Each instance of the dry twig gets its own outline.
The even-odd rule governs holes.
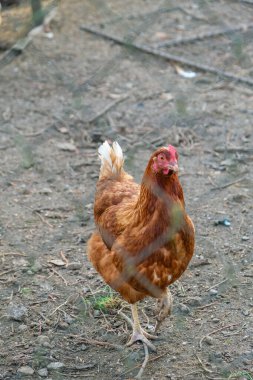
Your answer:
[[[15,271],[15,269],[10,269],[6,271],[0,273],[0,277],[4,275]]]
[[[160,358],[163,357],[169,353],[167,352],[164,353],[159,355],[155,357],[150,359],[149,362],[155,361]],[[142,365],[138,364],[140,365],[137,365],[134,367],[126,371],[122,374],[122,376],[125,375],[130,372],[134,370],[135,369],[139,368]]]
[[[233,33],[240,31],[246,31],[249,29],[253,28],[253,24],[249,24],[247,25],[242,25],[235,27],[228,27],[217,30],[210,32],[206,32],[192,37],[176,39],[174,40],[164,41],[155,45],[156,48],[175,46],[183,44],[193,43],[202,40]]]
[[[58,272],[54,269],[52,268],[50,268],[51,271],[63,280],[66,286],[68,286],[68,283],[66,279]]]
[[[192,268],[195,268],[201,266],[210,265],[211,263],[209,259],[207,258],[203,258],[205,259],[199,259],[198,261],[194,261],[191,265]]]
[[[5,253],[0,253],[0,257],[11,256],[18,256],[27,257],[27,255],[22,253],[16,252],[6,252],[8,253],[3,252]]]
[[[214,148],[214,151],[220,153],[226,152],[231,153],[237,153],[252,154],[253,152],[253,148],[249,147],[248,148],[242,147],[238,146],[240,147],[218,147]]]
[[[202,361],[198,355],[196,354],[197,359],[200,364],[204,370],[204,371],[209,373],[213,373],[213,371],[208,369],[206,366]]]
[[[62,259],[65,263],[66,267],[68,266],[69,262],[69,261],[64,254],[62,250],[60,253],[60,255]]]
[[[223,280],[218,283],[213,285],[206,290],[208,291],[212,289],[215,288],[224,283],[229,280],[227,279],[229,278],[227,278]]]
[[[227,325],[217,329],[207,334],[200,339],[199,344],[200,348],[202,348],[202,343],[205,338],[218,332],[229,328],[235,326],[239,325],[239,323],[232,323],[234,324]]]
[[[212,303],[197,307],[197,309],[202,310],[200,309],[204,309],[210,307],[214,305],[217,305],[218,303],[218,301],[214,302],[212,302]]]
[[[118,349],[122,349],[123,347],[119,345],[107,342],[95,340],[95,339],[86,338],[79,335],[75,335],[71,334],[67,336],[74,338],[78,338],[79,342],[81,342],[93,345],[103,346],[107,346],[112,347]]]
[[[103,116],[110,110],[118,104],[122,102],[128,98],[129,96],[130,95],[126,95],[116,100],[105,107],[100,111],[93,117],[86,122],[89,124],[94,123],[96,121],[101,117]]]
[[[50,314],[50,316],[51,316],[58,310],[63,306],[67,304],[69,300],[69,297],[65,302],[61,304],[53,310]]]
[[[136,377],[136,379],[141,379],[141,378],[146,367],[149,359],[149,353],[147,345],[144,343],[143,345],[144,349],[145,357],[140,369]]]
[[[211,188],[211,190],[218,190],[226,188],[238,183],[243,181],[243,179],[244,181],[246,177],[244,176],[242,177],[237,180],[232,181],[227,183],[226,184]]]
[[[125,320],[129,326],[129,327],[133,328],[133,323],[130,318],[126,315],[120,310],[119,309],[118,313],[124,320],[125,318]]]
[[[32,211],[37,215],[38,215],[42,222],[49,226],[51,228],[53,228],[53,225],[50,224],[39,212],[35,211]]]
[[[174,63],[179,63],[193,68],[203,72],[206,72],[217,75],[223,78],[226,78],[233,81],[246,84],[252,86],[253,86],[253,79],[247,77],[243,77],[237,76],[229,72],[224,71],[207,65],[198,63],[187,59],[183,57],[171,54],[167,52],[161,51],[159,49],[151,47],[147,45],[129,42],[129,40],[125,40],[115,36],[112,36],[97,29],[89,26],[84,25],[79,28],[82,30],[104,38],[129,48],[141,51],[141,52],[153,55],[170,61]]]

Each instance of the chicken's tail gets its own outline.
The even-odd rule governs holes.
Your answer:
[[[123,165],[124,161],[123,154],[122,150],[120,146],[117,142],[113,142],[112,146],[111,147],[107,141],[106,141],[99,147],[98,151],[101,161],[100,178],[105,177],[113,176],[117,176],[120,175],[123,169]]]

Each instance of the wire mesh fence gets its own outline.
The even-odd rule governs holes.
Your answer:
[[[41,1],[43,15],[48,14],[57,6],[56,12],[37,33],[30,32],[38,21],[33,20],[31,2],[23,1],[8,7],[2,0],[2,18],[0,38],[0,97],[1,208],[0,280],[2,311],[0,329],[4,344],[1,353],[2,379],[14,379],[20,376],[19,368],[30,367],[32,379],[45,372],[54,378],[82,378],[85,370],[90,378],[125,378],[137,374],[142,361],[141,350],[136,356],[131,352],[117,351],[127,336],[127,328],[116,312],[127,305],[100,279],[86,258],[87,242],[95,228],[93,217],[94,194],[100,166],[97,156],[97,148],[105,139],[118,141],[124,150],[126,170],[140,182],[150,156],[156,149],[169,143],[177,147],[179,154],[180,179],[186,197],[186,208],[196,227],[196,243],[195,256],[185,275],[171,287],[175,305],[173,315],[162,329],[161,354],[166,353],[155,366],[150,362],[146,369],[147,378],[238,378],[242,375],[251,380],[252,347],[250,342],[252,303],[252,263],[251,240],[252,214],[250,189],[252,177],[250,165],[251,154],[252,110],[253,6],[250,1],[186,1],[179,4],[175,1],[77,1]],[[144,300],[141,317],[143,325],[150,331],[156,317],[152,300]],[[147,286],[146,280],[136,274],[138,281]]]

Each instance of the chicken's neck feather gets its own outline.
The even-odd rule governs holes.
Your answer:
[[[161,214],[165,219],[168,218],[168,214],[170,209],[171,209],[172,205],[177,204],[184,209],[184,200],[183,191],[177,175],[176,173],[169,176],[158,176],[153,173],[148,166],[145,172],[143,178],[140,189],[140,192],[138,200],[136,204],[136,208],[143,217],[144,213],[147,216],[153,214],[155,210],[160,210]]]

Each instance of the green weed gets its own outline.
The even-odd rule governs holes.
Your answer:
[[[248,380],[253,380],[253,374],[251,374],[247,371],[237,371],[239,372],[232,373],[228,378],[229,380],[232,379],[238,379],[243,377],[244,378]]]

